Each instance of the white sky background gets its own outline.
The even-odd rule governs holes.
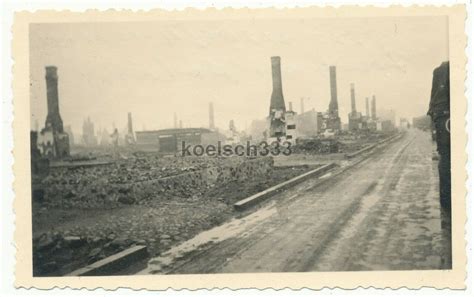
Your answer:
[[[74,133],[81,133],[83,119],[90,116],[97,126],[111,130],[114,122],[119,129],[126,127],[127,111],[133,112],[134,130],[169,128],[173,127],[173,112],[177,112],[185,127],[208,127],[208,103],[213,100],[217,127],[226,129],[231,118],[235,120],[237,128],[243,129],[254,119],[262,119],[267,116],[272,86],[270,57],[277,54],[282,59],[283,90],[286,103],[292,100],[294,110],[300,111],[300,97],[310,97],[305,103],[305,110],[314,108],[318,111],[325,111],[329,103],[329,65],[337,65],[339,112],[342,122],[347,122],[347,114],[350,110],[350,82],[355,83],[357,109],[365,114],[365,96],[377,95],[377,109],[394,109],[399,116],[412,118],[426,113],[429,101],[433,69],[448,58],[448,42],[447,19],[443,17],[419,17],[383,18],[252,20],[207,21],[163,21],[143,23],[106,23],[36,24],[30,26],[31,120],[33,129],[36,119],[43,127],[46,115],[45,65],[58,66],[60,112],[65,125],[72,125]]]

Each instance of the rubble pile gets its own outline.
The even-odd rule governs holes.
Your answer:
[[[53,275],[60,272],[66,273],[77,268],[79,263],[85,265],[89,261],[99,260],[134,244],[146,245],[150,254],[156,256],[173,246],[189,239],[201,232],[221,224],[236,214],[233,210],[233,203],[315,168],[310,166],[298,166],[296,167],[275,167],[268,176],[260,175],[246,181],[242,180],[229,181],[217,187],[210,188],[203,192],[203,197],[194,196],[188,198],[184,201],[175,197],[169,200],[157,199],[151,200],[145,205],[137,204],[114,209],[85,210],[71,209],[50,209],[37,205],[33,209],[33,233],[35,237],[33,244],[36,263],[35,267],[39,267],[35,275]],[[44,233],[46,229],[53,232]]]
[[[394,133],[372,133],[370,134],[342,134],[337,137],[339,138],[318,138],[298,139],[297,144],[292,149],[292,153],[313,154],[347,153],[355,152],[369,145],[375,144],[381,140],[391,136]]]
[[[231,207],[237,201],[244,199],[278,184],[279,184],[318,167],[318,165],[308,166],[307,164],[302,166],[297,166],[275,167],[269,177],[260,177],[244,181],[233,181],[229,182],[223,186],[211,188],[205,195],[211,197],[216,197],[217,200],[225,203]]]
[[[103,207],[112,208],[125,204],[143,203],[152,199],[160,198],[181,197],[187,198],[200,195],[210,188],[234,180],[245,180],[266,175],[273,169],[273,159],[269,157],[252,159],[242,158],[208,158],[186,157],[172,157],[162,158],[155,156],[142,156],[118,161],[107,165],[87,167],[54,168],[42,182],[44,190],[44,202],[46,206],[61,207],[99,208]]]
[[[332,139],[303,139],[298,141],[297,145],[292,148],[292,152],[295,153],[324,154],[335,153],[341,152],[339,147],[340,143],[336,140]]]
[[[364,142],[359,142],[351,141],[349,142],[345,141],[341,141],[339,145],[340,145],[340,151],[345,153],[349,153],[357,151],[369,145],[370,145],[370,143]]]
[[[372,134],[356,135],[345,135],[339,139],[340,151],[346,153],[351,153],[359,150],[371,145],[378,143],[378,142],[391,136],[394,133],[370,133]]]
[[[135,243],[132,239],[117,237],[113,232],[104,237],[99,237],[95,236],[91,237],[79,236],[73,235],[69,232],[62,233],[58,232],[47,232],[38,236],[33,239],[33,254],[34,270],[33,272],[35,276],[61,276],[92,263],[98,261],[123,250],[129,247]]]
[[[233,215],[232,207],[219,201],[208,201],[204,204],[201,199],[192,198],[188,201],[182,202],[176,200],[164,201],[153,201],[148,205],[144,206],[140,205],[134,205],[129,207],[117,209],[92,218],[86,222],[80,222],[73,227],[64,226],[62,230],[66,230],[72,234],[83,236],[89,238],[107,238],[112,234],[117,234],[134,242],[141,245],[146,245],[151,255],[157,255],[174,245],[189,239],[199,233],[222,223]]]

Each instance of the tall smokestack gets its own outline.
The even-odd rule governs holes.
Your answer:
[[[354,115],[357,112],[356,107],[355,92],[354,85],[352,82],[350,85],[351,101],[351,110]]]
[[[183,125],[182,120],[179,120],[179,128],[182,129],[183,127]]]
[[[365,106],[366,112],[366,117],[368,118],[370,117],[369,110],[370,109],[369,106],[369,97],[367,97],[365,98],[365,102],[366,108]]]
[[[178,128],[178,121],[176,111],[174,114],[174,127],[175,129]]]
[[[51,126],[54,132],[63,133],[63,123],[59,112],[58,80],[57,71],[57,67],[53,66],[45,66],[46,73],[45,78],[46,78],[47,98],[47,104],[48,112],[45,125],[46,127]]]
[[[214,118],[214,111],[213,104],[211,101],[209,104],[209,129],[213,130],[215,129]]]
[[[281,72],[280,57],[276,56],[272,57],[271,56],[272,74],[273,88],[271,98],[270,111],[270,115],[272,114],[272,110],[279,110],[286,111],[286,109],[282,89],[282,81]]]
[[[128,134],[133,135],[133,131],[132,116],[131,112],[128,112],[128,126],[127,124],[128,130]]]
[[[329,106],[329,113],[334,114],[332,115],[338,116],[338,106],[337,89],[336,68],[336,66],[329,66],[330,76],[330,86],[331,98]]]
[[[292,102],[290,100],[289,105],[289,111],[292,112],[293,110]]]
[[[373,95],[372,100],[372,119],[375,120],[377,119],[376,110],[376,99],[375,95]]]
[[[305,110],[304,105],[304,97],[301,97],[300,100],[300,104],[301,114],[303,114]]]

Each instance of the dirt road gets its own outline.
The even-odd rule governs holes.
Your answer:
[[[441,233],[436,163],[432,161],[432,145],[429,134],[410,129],[403,137],[381,149],[356,165],[339,173],[307,181],[280,194],[265,206],[246,216],[205,232],[150,261],[147,269],[140,273],[208,273],[263,272],[331,271],[442,269],[449,258],[446,254],[446,240]]]

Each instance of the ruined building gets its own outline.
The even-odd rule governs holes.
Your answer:
[[[99,129],[98,133],[98,144],[101,146],[108,146],[110,145],[111,137],[107,129],[105,128],[103,129]]]
[[[209,104],[209,128],[210,130],[214,130],[215,129],[214,116],[214,109],[213,104],[211,101]]]
[[[396,125],[396,114],[395,110],[391,109],[389,109],[379,108],[378,110],[377,108],[376,114],[379,121],[390,121],[395,127]]]
[[[362,129],[362,115],[359,111],[358,113],[356,107],[355,90],[354,85],[352,82],[350,86],[351,104],[351,111],[348,115],[348,129],[351,131],[356,131]]]
[[[305,112],[296,116],[296,124],[298,135],[298,137],[315,137],[321,132],[322,126],[322,120],[323,116],[321,112],[316,112],[314,108],[311,110],[305,111]]]
[[[293,111],[293,106],[292,102],[289,102],[289,107],[286,113],[286,139],[290,141],[297,138],[301,138],[316,137],[321,130],[322,124],[322,113],[316,112],[314,108],[308,111],[304,111],[304,105],[301,105],[302,112],[299,114]],[[300,101],[303,103],[303,100]]]
[[[268,129],[267,124],[267,120],[268,119],[265,118],[261,119],[256,119],[252,120],[252,121],[246,130],[246,133],[250,136],[251,140],[256,141],[262,141],[266,139],[267,129]]]
[[[36,131],[30,131],[30,157],[32,178],[34,179],[37,175],[43,174],[48,172],[49,166],[49,161],[48,159],[43,157],[39,148],[37,144],[38,142],[38,132]]]
[[[83,130],[82,141],[83,139],[83,144],[87,146],[96,146],[97,144],[97,139],[95,134],[95,130],[94,123],[90,120],[89,116],[84,122],[82,132]]]
[[[114,148],[118,147],[119,143],[119,140],[120,136],[117,128],[114,128],[114,130],[112,134],[110,136],[111,143]]]
[[[298,137],[297,130],[297,121],[298,117],[296,113],[296,112],[293,111],[291,102],[290,101],[289,110],[285,113],[286,129],[286,141],[295,142],[297,137]]]
[[[376,106],[376,100],[375,95],[373,95],[370,108],[371,109],[370,116],[368,113],[367,118],[367,128],[371,131],[381,131],[382,128],[381,123],[378,119],[377,117]]]
[[[378,131],[387,132],[391,132],[395,130],[396,126],[396,114],[394,110],[392,109],[378,109],[376,110],[377,122],[377,129]]]
[[[237,129],[237,128],[233,119],[232,118],[229,122],[228,130],[222,132],[225,137],[225,143],[228,144],[236,144],[241,142],[242,135],[241,134]]]
[[[361,122],[360,127],[361,129],[366,131],[369,129],[370,113],[369,98],[367,97],[365,97],[365,113],[363,116],[361,112]]]
[[[135,138],[134,133],[132,120],[132,116],[131,112],[128,112],[128,113],[127,132],[125,138],[125,140],[126,144],[130,145],[135,144]]]
[[[407,130],[410,126],[410,124],[407,118],[400,118],[400,123],[399,125],[401,130]]]
[[[63,125],[59,110],[58,79],[56,66],[48,66],[45,68],[46,72],[47,104],[48,112],[44,127],[38,136],[37,143],[39,149],[42,155],[51,158],[62,158],[70,155],[70,151],[69,138],[67,133],[64,132]]]
[[[329,66],[330,78],[330,101],[327,116],[325,128],[334,131],[339,131],[341,128],[341,123],[338,112],[338,104],[337,87],[336,66]]]
[[[74,135],[72,129],[73,128],[69,125],[68,125],[64,127],[65,132],[68,134],[70,147],[74,146],[75,142],[74,143],[75,138],[74,140]]]
[[[144,131],[136,131],[137,149],[141,151],[154,152],[158,152],[166,154],[176,153],[181,151],[183,142],[187,145],[207,145],[211,144],[217,146],[218,141],[222,142],[226,141],[225,136],[215,131],[204,128],[181,128],[176,129],[168,129]]]
[[[273,87],[271,97],[268,120],[269,120],[269,137],[272,138],[276,137],[277,138],[286,136],[286,126],[285,115],[286,109],[283,95],[282,86],[281,68],[280,61],[280,57],[271,57],[272,75]]]

